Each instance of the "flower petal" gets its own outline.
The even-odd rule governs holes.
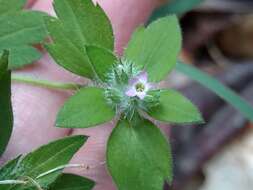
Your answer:
[[[132,97],[136,96],[137,94],[136,89],[134,87],[130,87],[125,93],[127,96]]]
[[[137,93],[137,96],[142,100],[145,98],[146,94],[146,92],[139,92],[141,93]]]
[[[145,90],[146,92],[150,90],[155,88],[155,84],[153,83],[146,83],[145,88]]]
[[[129,84],[130,86],[134,86],[139,82],[139,78],[137,77],[135,77],[129,80]]]
[[[148,76],[147,72],[143,71],[137,75],[137,77],[139,80],[140,81],[143,83],[147,83],[148,79]]]

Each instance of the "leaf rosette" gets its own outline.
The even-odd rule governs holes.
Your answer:
[[[178,92],[172,89],[159,89],[157,83],[165,79],[176,65],[178,55],[181,49],[181,30],[176,16],[168,16],[158,20],[146,27],[140,27],[136,30],[126,48],[123,57],[117,57],[112,50],[114,42],[112,28],[108,18],[100,7],[89,0],[54,0],[54,7],[58,18],[45,18],[46,27],[53,41],[45,46],[50,54],[58,64],[71,72],[91,80],[92,85],[81,88],[71,97],[65,103],[59,112],[56,121],[56,126],[66,128],[86,128],[109,122],[115,118],[119,118],[115,127],[108,141],[107,152],[107,166],[115,182],[120,190],[161,190],[165,181],[172,182],[172,161],[169,143],[162,133],[152,122],[146,119],[151,117],[158,121],[175,124],[198,123],[203,121],[198,109],[187,99]]]

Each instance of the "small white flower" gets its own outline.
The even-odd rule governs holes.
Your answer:
[[[148,83],[148,76],[147,72],[143,71],[135,77],[129,80],[129,86],[126,91],[125,94],[130,97],[134,97],[136,96],[141,99],[144,99],[147,94],[147,93],[151,88],[152,87],[150,83]]]

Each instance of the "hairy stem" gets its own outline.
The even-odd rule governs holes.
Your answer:
[[[89,166],[87,166],[83,164],[69,164],[65,165],[62,165],[55,168],[39,175],[35,178],[38,179],[48,175],[55,172],[60,171],[63,169],[68,168],[82,168],[89,169]]]
[[[23,83],[28,84],[39,87],[47,88],[51,89],[64,90],[77,90],[84,86],[83,85],[75,83],[64,83],[49,81],[47,80],[37,79],[30,77],[18,75],[12,74],[12,81],[18,83]]]

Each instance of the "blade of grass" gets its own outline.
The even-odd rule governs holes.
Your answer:
[[[179,61],[176,67],[176,70],[184,74],[193,80],[201,84],[213,92],[228,103],[230,104],[243,114],[246,118],[253,122],[253,107],[249,105],[251,104],[245,100],[232,90],[208,74],[198,69],[193,66],[186,64],[183,63]]]
[[[168,3],[156,9],[151,16],[148,22],[149,23],[161,17],[172,14],[176,14],[180,16],[181,15],[193,9],[201,3],[204,1],[202,0],[169,0]]]

